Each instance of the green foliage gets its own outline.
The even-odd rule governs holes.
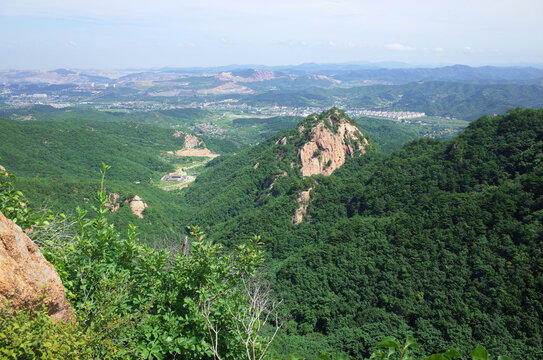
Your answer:
[[[371,143],[375,145],[380,151],[387,154],[399,149],[406,143],[410,141],[423,136],[425,134],[415,129],[413,125],[400,124],[391,120],[383,119],[376,119],[364,117],[356,119],[357,124],[364,134],[369,137]]]
[[[467,359],[467,357],[463,357],[459,351],[455,349],[450,349],[442,353],[436,353],[429,355],[419,355],[411,350],[414,349],[420,349],[421,346],[416,342],[413,336],[407,335],[406,340],[403,346],[392,337],[386,338],[375,347],[377,350],[373,352],[369,359],[406,360],[424,359],[425,360],[434,360]],[[491,359],[485,347],[478,345],[469,355],[472,360],[489,360]],[[510,360],[510,358],[506,356],[499,356],[497,360]]]
[[[88,346],[95,358],[169,358],[177,356],[187,359],[201,359],[212,358],[214,353],[219,354],[221,358],[234,358],[243,351],[243,343],[233,331],[235,318],[231,315],[246,307],[247,297],[240,288],[240,280],[251,277],[262,263],[263,255],[259,238],[255,237],[248,243],[239,245],[235,254],[226,254],[220,244],[213,244],[204,240],[204,234],[196,227],[191,227],[189,235],[193,240],[189,247],[172,254],[165,250],[157,250],[139,243],[133,225],[129,230],[127,238],[123,238],[107,220],[109,198],[104,186],[104,176],[109,167],[104,165],[102,169],[102,181],[96,196],[95,218],[87,219],[87,212],[78,208],[76,220],[79,229],[74,241],[62,247],[48,247],[52,244],[44,241],[43,248],[44,252],[59,272],[76,313],[80,331],[88,336]],[[218,338],[210,337],[210,328],[221,330]]]
[[[359,358],[368,356],[375,339],[390,335],[402,337],[411,332],[431,351],[453,347],[466,354],[478,344],[484,344],[492,353],[504,353],[515,358],[538,358],[542,355],[541,284],[542,195],[543,111],[516,109],[506,116],[484,117],[473,123],[460,135],[447,142],[431,139],[414,140],[388,156],[370,153],[363,157],[349,160],[331,176],[302,179],[297,168],[289,166],[296,161],[297,148],[289,137],[286,145],[275,144],[282,134],[236,156],[212,161],[192,188],[187,189],[185,200],[196,207],[210,237],[225,244],[234,244],[241,234],[261,233],[267,235],[266,245],[276,288],[284,299],[284,317],[291,319],[274,345],[278,353],[302,351],[301,355],[312,357],[323,351],[342,351]],[[305,222],[295,227],[290,220],[297,206],[296,195],[313,186]]]
[[[75,323],[54,322],[49,316],[44,305],[40,310],[33,312],[21,310],[14,311],[8,304],[0,312],[0,358],[5,359],[23,360],[40,359],[48,360],[67,359],[92,359],[88,343],[89,339],[85,334],[81,333]]]
[[[28,202],[21,191],[15,190],[13,182],[9,180],[14,178],[14,175],[0,169],[0,211],[7,217],[23,228],[29,228],[33,222],[30,218],[29,208],[25,205]]]
[[[408,335],[405,342],[404,347],[392,337],[386,338],[379,343],[379,344],[375,346],[378,350],[371,355],[370,359],[394,359],[405,360],[414,359],[409,353],[410,349],[419,349],[420,345],[417,343],[412,335]]]
[[[460,119],[472,121],[486,114],[504,114],[510,108],[516,107],[533,108],[541,108],[543,104],[543,87],[539,85],[493,84],[469,84],[457,82],[429,81],[424,81],[395,86],[385,85],[312,90],[317,95],[325,95],[325,98],[336,97],[344,99],[345,103],[354,107],[375,108],[392,111],[410,111],[423,112],[431,116],[450,116]]]
[[[0,148],[5,164],[20,177],[57,178],[63,175],[69,175],[81,178],[92,178],[100,161],[106,161],[114,166],[111,175],[112,180],[149,182],[153,176],[172,171],[173,167],[159,158],[160,150],[172,150],[174,139],[169,133],[171,147],[166,146],[166,131],[154,133],[148,129],[141,132],[143,125],[113,125],[105,123],[77,121],[75,120],[59,122],[17,121],[0,119],[0,125],[3,130],[0,134]],[[159,135],[165,145],[155,145],[157,135]],[[150,137],[153,142],[149,144]]]
[[[350,159],[330,177],[302,178],[296,165],[297,147],[305,138],[296,131],[283,133],[237,155],[221,157],[209,162],[196,182],[182,196],[180,202],[195,209],[175,224],[200,223],[214,242],[207,242],[198,228],[190,228],[191,249],[185,256],[177,250],[172,254],[140,244],[133,228],[126,238],[118,234],[108,220],[107,194],[103,185],[97,196],[96,217],[87,220],[85,210],[77,211],[78,236],[62,248],[45,245],[45,253],[55,264],[82,319],[82,331],[89,335],[91,352],[100,358],[102,350],[120,357],[166,358],[175,356],[191,359],[221,357],[234,358],[244,350],[237,333],[235,314],[244,309],[248,296],[239,288],[264,260],[258,239],[243,243],[254,233],[265,234],[270,276],[284,301],[282,315],[289,320],[272,349],[275,355],[298,353],[311,358],[324,351],[341,353],[358,358],[370,357],[376,339],[391,335],[400,338],[412,333],[431,352],[449,348],[458,349],[432,355],[436,360],[468,353],[476,360],[490,356],[478,344],[484,344],[490,353],[505,353],[515,358],[540,358],[542,346],[541,240],[543,236],[543,111],[514,109],[507,115],[481,118],[452,140],[418,139],[387,156],[371,152],[360,158]],[[297,193],[313,187],[304,224],[292,225],[291,217],[297,207]],[[402,349],[417,357],[421,351],[390,339],[375,351],[397,359]],[[290,137],[285,146],[276,142],[284,136]]]
[[[177,204],[180,196],[178,192],[165,192],[154,185],[162,176],[174,170],[175,158],[163,158],[162,151],[182,148],[184,139],[172,137],[174,130],[156,128],[146,125],[134,123],[114,123],[79,120],[27,122],[0,119],[1,126],[3,130],[0,134],[0,152],[3,156],[3,165],[18,176],[1,186],[6,189],[14,186],[25,194],[27,199],[24,203],[33,208],[45,207],[56,212],[72,213],[77,206],[89,212],[90,206],[89,201],[97,185],[95,178],[97,166],[102,161],[112,164],[110,192],[119,194],[119,210],[108,215],[109,220],[125,228],[130,223],[135,223],[149,239],[173,235],[180,228],[175,225],[177,219],[183,217],[183,209]],[[144,213],[145,219],[138,219],[123,202],[135,196],[139,196],[150,206]],[[7,207],[7,202],[1,202]]]
[[[16,175],[0,169],[0,211],[5,216],[23,229],[28,229],[35,227],[47,226],[49,222],[56,218],[52,211],[37,212],[32,210],[28,205],[29,202],[23,193],[15,188],[13,181]],[[65,216],[62,212],[59,216]]]

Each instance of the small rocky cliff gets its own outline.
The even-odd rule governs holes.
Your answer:
[[[309,116],[297,126],[297,135],[287,136],[277,141],[276,145],[285,145],[290,142],[296,143],[298,149],[297,159],[303,178],[319,174],[328,176],[344,164],[347,158],[360,156],[366,153],[370,145],[367,139],[352,120],[342,111],[337,108],[333,108],[320,114],[314,114]],[[293,215],[291,220],[293,224],[301,224],[306,213],[310,200],[311,187],[307,190],[300,192],[297,196],[298,207]]]
[[[15,224],[0,212],[0,309],[4,306],[7,301],[11,302],[12,309],[31,309],[36,310],[40,308],[42,303],[46,304],[50,315],[55,320],[69,321],[72,317],[72,309],[66,299],[63,285],[58,274],[55,269],[44,257],[34,242]],[[43,295],[47,295],[44,300]]]
[[[368,140],[351,120],[340,109],[334,108],[319,115],[312,115],[303,123],[298,127],[298,131],[304,134],[308,141],[298,150],[298,159],[301,166],[301,171],[303,176],[311,176],[316,174],[329,175],[335,170],[343,165],[347,157],[359,156],[365,153],[368,145]]]

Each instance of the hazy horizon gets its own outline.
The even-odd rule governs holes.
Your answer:
[[[180,70],[187,69],[187,71],[210,69],[208,70],[220,69],[220,71],[227,71],[249,69],[271,70],[276,71],[282,69],[286,69],[300,67],[305,65],[314,64],[325,70],[327,65],[333,66],[350,65],[360,65],[360,69],[376,70],[377,69],[414,69],[421,68],[434,69],[455,66],[466,66],[474,68],[486,67],[507,68],[528,68],[543,69],[543,62],[539,63],[513,63],[472,65],[452,63],[448,64],[416,63],[409,63],[397,62],[393,61],[363,62],[365,61],[351,61],[332,63],[324,63],[310,62],[294,64],[282,64],[278,65],[260,64],[224,64],[205,66],[194,65],[180,66],[142,67],[119,67],[115,68],[109,67],[86,67],[54,66],[50,67],[0,68],[0,71],[52,71],[64,69],[69,70],[86,71],[123,72],[156,71]]]
[[[401,62],[414,66],[436,67],[457,64],[472,66],[543,66],[543,2],[538,0],[502,1],[458,1],[453,3],[422,0],[409,3],[389,0],[378,3],[349,0],[310,0],[264,2],[243,0],[234,2],[157,0],[151,3],[142,0],[130,1],[95,0],[91,6],[88,2],[57,0],[21,0],[16,2],[0,0],[0,29],[4,35],[0,41],[0,69],[47,69],[66,68],[89,69],[131,69],[205,67],[225,66],[229,64],[279,66],[307,63],[357,63]]]

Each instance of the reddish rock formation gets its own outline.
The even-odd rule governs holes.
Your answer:
[[[364,154],[368,141],[356,126],[343,119],[338,119],[334,125],[335,127],[334,132],[322,121],[320,122],[311,129],[311,140],[308,142],[299,150],[298,155],[301,166],[301,171],[303,176],[311,176],[317,174],[330,175],[336,169],[343,165],[347,156],[353,157],[357,153]],[[299,129],[300,133],[304,131],[303,126]]]
[[[63,285],[58,274],[53,266],[43,256],[35,243],[27,237],[20,227],[0,213],[0,307],[4,306],[6,301],[10,301],[13,309],[39,309],[44,302],[47,306],[48,312],[54,320],[70,321],[72,317],[72,309],[66,299]],[[44,293],[48,296],[43,299]]]
[[[136,195],[131,200],[126,202],[129,202],[129,205],[133,213],[134,214],[140,218],[143,218],[142,212],[149,206],[147,204],[143,202],[141,198],[137,195]]]

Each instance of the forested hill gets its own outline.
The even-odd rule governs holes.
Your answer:
[[[298,353],[308,356],[324,351],[343,351],[358,357],[367,356],[376,339],[389,335],[401,337],[410,332],[428,349],[437,351],[452,347],[466,351],[481,343],[492,352],[520,359],[543,358],[543,253],[543,110],[516,109],[503,116],[483,117],[471,124],[462,134],[447,142],[430,139],[415,140],[387,157],[369,149],[363,156],[350,158],[330,176],[319,175],[302,177],[299,166],[291,163],[300,147],[293,143],[281,144],[280,140],[291,133],[281,134],[236,156],[214,160],[186,195],[185,200],[199,207],[199,215],[194,220],[204,224],[211,238],[228,244],[256,233],[263,234],[271,263],[269,271],[277,291],[284,300],[284,316],[289,319],[284,336],[274,343],[277,353]],[[308,205],[303,220],[298,226],[292,222],[292,215],[303,201]],[[300,199],[306,190],[309,198]]]

